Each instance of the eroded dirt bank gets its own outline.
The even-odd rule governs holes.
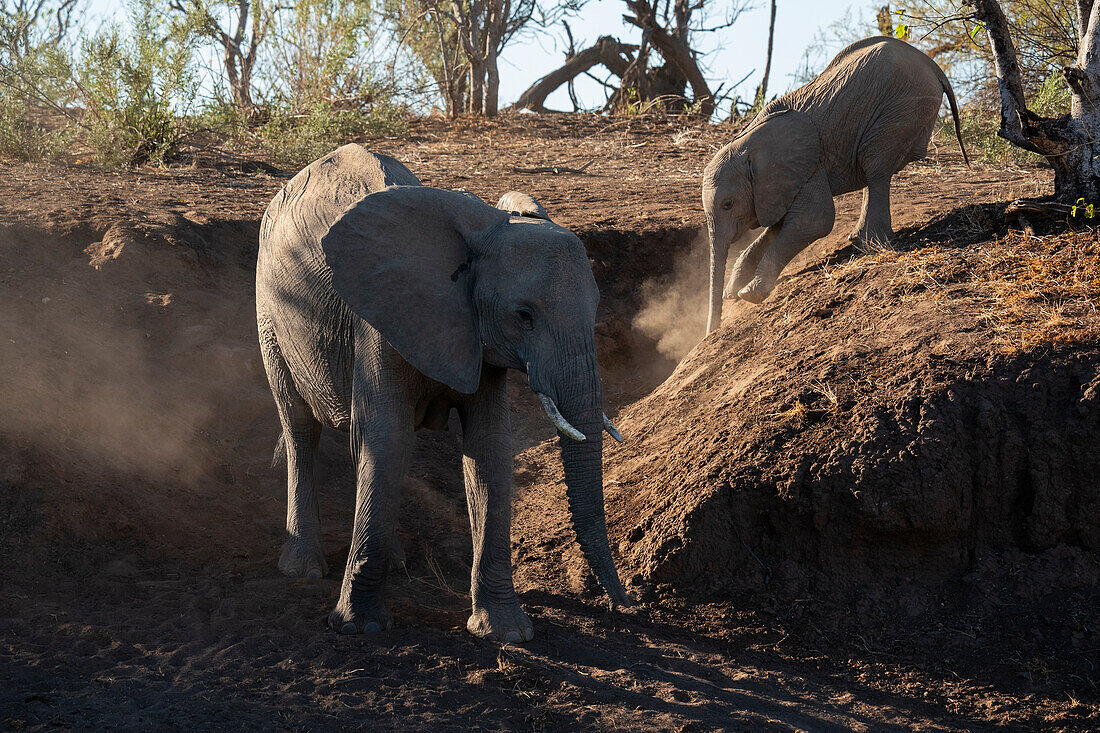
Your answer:
[[[632,442],[607,450],[609,519],[622,570],[646,604],[631,616],[604,611],[568,535],[549,430],[521,379],[513,380],[518,445],[515,559],[523,601],[535,619],[537,638],[523,649],[482,644],[466,635],[469,542],[455,431],[419,434],[401,531],[409,566],[391,593],[398,629],[377,639],[335,637],[323,629],[345,559],[353,498],[344,435],[326,435],[321,479],[322,517],[332,576],[318,583],[287,580],[275,568],[285,508],[284,476],[269,464],[277,426],[255,344],[251,285],[257,221],[282,177],[209,168],[125,173],[7,166],[0,180],[0,345],[7,383],[0,404],[0,717],[6,727],[223,726],[263,729],[342,725],[403,730],[747,729],[876,730],[1087,729],[1097,722],[1096,512],[1097,348],[1066,292],[1036,334],[1031,299],[1008,310],[997,263],[1058,263],[1054,241],[1039,259],[999,235],[960,248],[959,224],[913,230],[902,252],[856,257],[842,248],[859,199],[841,198],[836,231],[807,254],[764,308],[731,308],[723,331],[698,347],[671,373],[703,328],[695,176],[723,131],[648,123],[578,123],[526,117],[458,131],[426,127],[406,140],[371,143],[402,158],[426,183],[470,189],[490,202],[509,187],[528,190],[585,240],[603,296],[598,334],[608,396]],[[945,157],[899,175],[894,222],[913,226],[969,202],[1035,194],[1043,183],[1035,171],[969,171]],[[514,167],[573,161],[574,154],[602,161],[583,179],[520,174]],[[1078,259],[1095,256],[1095,241],[1084,238]]]

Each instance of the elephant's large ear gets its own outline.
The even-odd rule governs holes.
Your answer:
[[[365,197],[342,214],[320,243],[333,277],[333,287],[353,311],[371,325],[418,371],[463,393],[473,393],[479,387],[482,349],[468,273],[472,250],[492,229],[508,221],[508,216],[469,194],[417,186],[395,186]]]
[[[755,212],[761,226],[772,226],[782,219],[799,191],[815,172],[820,162],[821,146],[817,129],[805,113],[789,110],[783,110],[763,117],[746,136],[745,146],[748,151]]]

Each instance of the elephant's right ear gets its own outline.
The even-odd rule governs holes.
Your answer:
[[[468,273],[474,247],[492,230],[508,221],[508,216],[469,194],[417,186],[395,186],[365,197],[342,214],[320,243],[333,277],[333,287],[353,311],[371,325],[418,371],[463,393],[474,393],[479,385],[482,360],[481,341]]]
[[[744,145],[747,150],[753,190],[754,210],[761,226],[772,226],[782,219],[798,193],[816,170],[820,162],[821,150],[820,138],[816,127],[804,113],[791,110],[782,110],[765,116],[747,133]]]

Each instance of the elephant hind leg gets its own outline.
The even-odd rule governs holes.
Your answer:
[[[864,193],[863,205],[860,218],[849,239],[865,250],[879,249],[888,245],[894,238],[890,208],[890,190],[891,176],[882,176],[869,181]]]
[[[258,323],[262,356],[282,426],[282,442],[285,448],[287,463],[287,505],[286,538],[278,563],[279,569],[288,576],[319,579],[327,573],[327,564],[323,554],[315,472],[317,452],[322,426],[298,391],[280,349],[270,322],[261,317]]]

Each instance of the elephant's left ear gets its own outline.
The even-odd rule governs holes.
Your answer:
[[[818,130],[806,114],[792,110],[782,110],[768,115],[755,124],[753,129],[746,133],[744,146],[748,153],[752,181],[755,212],[761,226],[772,226],[783,218],[798,193],[820,165],[821,145]]]
[[[418,186],[395,186],[367,196],[346,210],[320,242],[333,276],[333,287],[352,310],[378,331],[416,370],[467,395],[476,391],[479,384],[483,357],[476,311],[471,294],[470,267],[476,248],[498,227],[507,223],[509,216],[469,194]]]

